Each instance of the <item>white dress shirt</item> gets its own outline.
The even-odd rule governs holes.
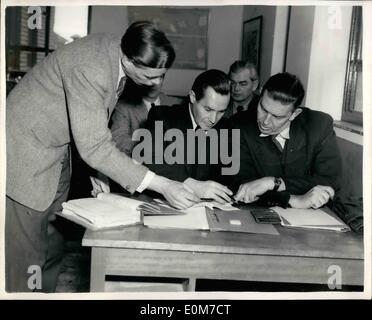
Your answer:
[[[279,142],[283,149],[284,149],[286,141],[290,139],[289,133],[290,131],[290,124],[288,127],[283,130],[277,135],[275,139]],[[261,132],[260,137],[267,137],[268,135],[262,133]]]
[[[189,112],[193,127],[194,132],[195,131],[198,125],[197,124],[194,117],[191,109],[191,105],[189,103]]]
[[[145,104],[147,111],[151,111],[150,110],[153,104],[156,106],[159,106],[161,104],[160,101],[160,97],[158,97],[155,101],[151,102],[145,99],[144,97],[143,102]]]

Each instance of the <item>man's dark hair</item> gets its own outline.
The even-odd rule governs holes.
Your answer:
[[[175,59],[175,52],[173,46],[162,31],[158,30],[153,23],[146,21],[139,21],[131,24],[125,33],[121,40],[121,47],[122,51],[127,57],[131,61],[136,64],[152,68],[170,68]]]
[[[230,92],[230,86],[228,76],[222,71],[216,69],[212,69],[204,72],[198,75],[193,84],[192,90],[195,94],[196,100],[201,100],[204,96],[205,90],[210,86],[213,90],[222,95],[228,95]]]
[[[299,107],[304,97],[305,93],[303,86],[300,80],[296,76],[286,72],[274,75],[267,81],[263,87],[261,95],[261,98],[266,91],[268,96],[274,100],[281,102],[283,104],[293,104],[294,108]]]
[[[256,66],[252,63],[248,61],[242,60],[237,60],[230,66],[229,71],[229,75],[231,75],[231,73],[237,73],[241,71],[242,70],[246,69],[250,70],[252,77],[251,81],[258,80],[258,74]]]

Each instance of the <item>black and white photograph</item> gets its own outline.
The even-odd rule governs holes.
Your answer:
[[[256,298],[289,299],[340,298],[371,299],[371,204],[370,133],[371,63],[366,47],[370,48],[372,6],[364,1],[268,2],[242,1],[229,4],[161,1],[149,4],[132,1],[97,4],[92,1],[43,3],[8,0],[1,3],[1,54],[1,173],[2,192],[0,233],[2,237],[1,297],[43,299],[63,293],[67,298],[78,299],[82,293],[94,297],[154,297],[158,299],[246,299]],[[228,315],[229,309],[220,304],[211,310],[189,308],[190,313],[207,312]],[[140,309],[140,314],[159,315],[159,310],[149,305]]]

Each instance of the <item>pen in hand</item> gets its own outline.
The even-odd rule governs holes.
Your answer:
[[[200,200],[204,202],[212,202],[216,200],[212,198],[211,198],[201,198]],[[233,196],[229,196],[230,200],[229,202],[226,202],[231,204],[234,203],[238,203],[238,202]]]

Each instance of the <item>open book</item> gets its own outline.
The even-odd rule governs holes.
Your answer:
[[[59,215],[89,229],[94,230],[133,225],[142,223],[142,215],[157,215],[182,214],[182,212],[169,208],[162,207],[161,205],[147,201],[142,201],[122,196],[117,194],[105,193],[101,193],[95,198],[87,198],[71,200],[62,204],[63,210]]]
[[[288,227],[293,227],[311,229],[317,229],[337,231],[350,231],[350,228],[344,223],[338,219],[335,218],[326,212],[320,209],[296,209],[290,208],[284,209],[280,207],[273,207],[272,209],[278,213],[281,219],[281,225]]]

